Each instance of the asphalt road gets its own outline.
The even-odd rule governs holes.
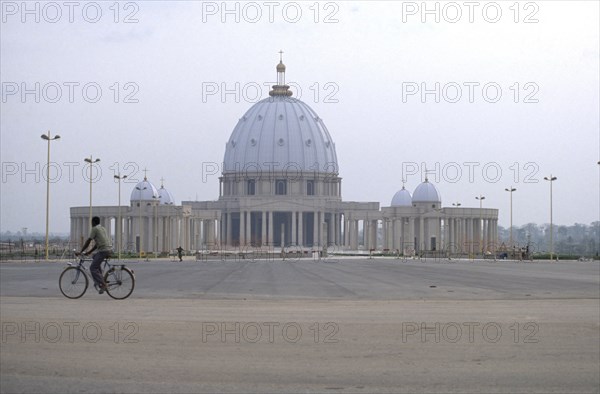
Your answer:
[[[529,263],[477,261],[406,261],[391,259],[330,259],[324,262],[247,260],[173,263],[169,261],[126,263],[136,271],[136,288],[131,298],[119,302],[89,290],[80,300],[68,300],[60,294],[57,284],[63,263],[0,263],[0,392],[301,392],[354,393],[391,392],[558,392],[600,393],[600,264],[592,262]]]

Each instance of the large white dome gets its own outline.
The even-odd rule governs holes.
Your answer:
[[[339,173],[335,145],[325,125],[313,109],[300,100],[290,97],[291,93],[284,81],[284,67],[278,67],[279,84],[274,86],[269,98],[264,99],[253,105],[237,123],[226,145],[223,173],[255,171],[299,171]]]
[[[226,146],[224,158],[224,173],[235,172],[246,170],[254,171],[257,167],[267,171],[272,170],[276,171],[295,170],[326,172],[338,172],[337,157],[333,141],[323,122],[311,108],[300,100],[283,96],[272,96],[253,105],[239,121],[234,129]]]

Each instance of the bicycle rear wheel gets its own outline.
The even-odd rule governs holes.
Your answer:
[[[89,283],[87,276],[80,268],[76,267],[67,267],[60,276],[59,281],[59,287],[62,294],[66,297],[72,299],[76,299],[81,297],[86,291],[88,287]]]
[[[127,268],[118,266],[120,267],[113,267],[107,271],[104,278],[109,296],[115,299],[124,299],[130,296],[134,290],[135,282],[135,278],[133,272]]]

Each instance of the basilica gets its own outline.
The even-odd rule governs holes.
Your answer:
[[[342,201],[342,185],[334,141],[323,121],[311,107],[294,97],[285,81],[286,68],[281,60],[276,67],[277,80],[268,97],[254,104],[239,120],[226,143],[222,170],[218,186],[218,199],[213,201],[183,201],[179,205],[163,184],[158,188],[145,177],[132,189],[128,206],[94,206],[93,211],[112,237],[115,250],[157,255],[171,252],[179,247],[191,252],[238,250],[249,247],[275,250],[294,248],[305,252],[326,249],[342,252],[378,251],[409,255],[443,251],[449,255],[462,255],[494,252],[496,248],[498,209],[443,207],[439,191],[426,177],[411,194],[404,186],[392,197],[389,206],[380,207],[380,202]],[[71,207],[71,242],[80,245],[85,241],[90,229],[89,207]]]

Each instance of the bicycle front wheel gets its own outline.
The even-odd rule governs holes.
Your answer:
[[[60,276],[59,281],[59,287],[62,294],[66,297],[72,299],[76,299],[81,297],[86,291],[88,287],[89,283],[87,276],[80,268],[76,267],[69,267],[64,270]]]
[[[130,296],[134,290],[135,282],[135,278],[132,271],[125,267],[114,267],[107,271],[104,278],[109,296],[115,299],[124,299]]]

